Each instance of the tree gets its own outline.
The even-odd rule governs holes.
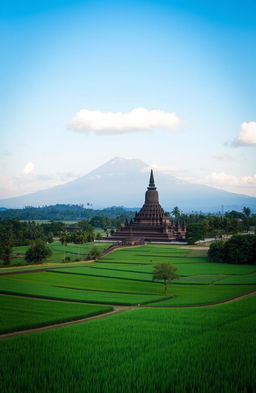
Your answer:
[[[95,238],[95,234],[92,226],[91,228],[89,228],[86,232],[86,241],[89,242],[93,242]]]
[[[215,262],[220,262],[236,264],[256,264],[256,235],[235,235],[225,242],[221,241],[211,244],[209,249],[208,254],[210,261]]]
[[[177,219],[181,216],[181,212],[179,208],[177,207],[179,206],[176,206],[172,209],[171,214],[171,215],[175,217],[175,219]]]
[[[80,230],[79,230],[75,232],[73,237],[74,241],[74,243],[79,244],[78,249],[78,257],[80,260],[80,245],[86,242],[87,236],[86,238],[86,233],[84,231]]]
[[[248,207],[243,207],[243,214],[247,217],[249,217],[251,214],[251,209]]]
[[[205,232],[204,225],[201,223],[190,223],[192,224],[188,224],[186,235],[186,239],[189,244],[195,244],[195,242],[199,240],[203,240],[205,237]]]
[[[35,240],[31,246],[28,249],[25,255],[25,259],[28,263],[32,262],[39,263],[41,262],[51,255],[52,253],[51,249],[47,246],[46,242],[40,239],[39,240]]]
[[[209,250],[208,253],[209,260],[212,262],[220,262],[220,263],[224,261],[224,248],[225,242],[221,240],[210,244]]]
[[[95,245],[91,250],[88,256],[89,259],[93,259],[96,260],[102,255],[102,251],[97,247]]]
[[[225,243],[224,250],[224,262],[236,264],[256,264],[256,235],[234,235]]]
[[[179,275],[176,272],[177,268],[172,265],[171,263],[167,262],[161,262],[163,263],[156,264],[154,267],[153,276],[153,280],[163,280],[164,288],[164,293],[166,296],[167,292],[167,289],[168,283],[175,279],[179,279]]]
[[[66,249],[67,245],[70,240],[70,236],[68,232],[67,231],[63,231],[63,233],[62,231],[59,239],[61,243],[64,247],[64,257],[63,259],[65,262],[66,258]]]
[[[89,222],[88,220],[84,219],[78,222],[78,225],[83,231],[87,232],[88,231],[93,231],[93,227]]]
[[[12,241],[12,235],[11,231],[7,229],[7,230],[4,231],[0,231],[0,259],[2,259],[5,265],[9,265],[11,261],[12,247],[13,242]]]

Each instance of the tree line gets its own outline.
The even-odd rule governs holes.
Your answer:
[[[255,231],[256,223],[256,215],[251,212],[250,208],[244,207],[242,212],[234,211],[227,212],[223,215],[197,214],[194,213],[190,214],[185,214],[176,206],[171,212],[171,218],[182,225],[186,224],[186,239],[189,244],[193,244],[197,241],[209,238],[221,239],[225,235],[230,235],[242,232]]]
[[[66,231],[66,224],[62,222],[37,223],[33,221],[23,222],[17,219],[0,219],[0,258],[5,265],[9,265],[11,261],[13,247],[20,246],[30,246],[25,256],[26,262],[38,262],[50,256],[51,251],[47,244],[52,243],[55,238],[59,238],[62,244],[69,243],[82,244],[88,242],[92,242],[101,236],[99,233],[95,233],[94,227],[90,224],[88,220],[82,220],[76,224],[77,226],[74,231],[70,232],[70,233]],[[63,240],[65,236],[67,240]]]
[[[100,217],[104,217],[109,220],[117,218],[124,224],[125,218],[129,219],[133,217],[136,209],[126,209],[123,207],[113,207],[102,209],[94,209],[86,207],[83,205],[76,205],[56,204],[56,205],[37,207],[28,206],[24,208],[20,209],[8,209],[0,210],[0,218],[4,219],[17,218],[21,220],[33,220],[76,221],[84,219],[91,219],[96,216]]]

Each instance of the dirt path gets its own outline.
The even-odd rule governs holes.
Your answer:
[[[212,303],[206,304],[185,305],[176,305],[160,306],[146,305],[142,307],[153,308],[187,308],[206,307],[220,305],[233,302],[238,301],[242,299],[256,294],[256,291],[254,291],[243,295],[226,300],[219,302]]]
[[[197,250],[208,250],[209,248],[209,246],[193,246],[195,247],[189,246],[182,246],[181,249]]]
[[[66,322],[61,323],[57,323],[46,326],[35,328],[28,329],[14,332],[0,334],[0,338],[8,338],[30,333],[43,331],[76,324],[93,320],[107,317],[107,316],[134,309],[139,307],[137,306],[113,306],[114,310],[109,312],[100,314],[93,316]],[[140,306],[140,308],[193,308],[214,306],[233,302],[238,301],[242,299],[256,294],[256,291],[254,291],[231,299],[220,302],[212,303],[208,304],[194,305],[181,305],[159,306]],[[46,299],[49,301],[52,299]],[[43,299],[41,300],[47,300]]]
[[[80,319],[76,319],[76,320],[53,324],[41,327],[28,329],[14,332],[0,334],[0,338],[6,338],[13,337],[21,335],[26,334],[52,329],[63,327],[93,320],[102,318],[125,311],[135,308],[136,307],[124,306],[114,306],[114,310],[104,313],[89,317],[87,317]]]

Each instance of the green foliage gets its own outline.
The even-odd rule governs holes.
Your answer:
[[[188,224],[186,235],[186,239],[189,245],[190,244],[195,244],[195,242],[199,240],[203,240],[205,236],[205,232],[203,223],[190,223],[192,224]]]
[[[88,220],[84,219],[80,221],[79,220],[78,225],[81,229],[82,230],[86,232],[93,231],[93,227],[89,222]]]
[[[221,242],[220,244],[216,243],[211,244],[209,250],[208,254],[211,261],[218,262],[222,262],[236,264],[256,264],[256,235],[235,235],[225,242],[226,243]]]
[[[175,219],[178,219],[181,215],[181,210],[177,207],[179,206],[176,206],[172,209],[171,214],[171,215],[175,217]]]
[[[5,265],[9,265],[11,261],[12,247],[13,243],[12,234],[10,230],[8,229],[2,230],[2,232],[0,227],[0,259],[2,259]]]
[[[40,263],[52,254],[52,252],[51,250],[44,241],[40,240],[37,240],[33,242],[33,243],[26,252],[25,256],[25,260],[29,263]]]
[[[251,209],[248,207],[243,207],[243,214],[247,217],[249,217],[251,214]]]
[[[126,209],[122,207],[115,207],[107,208],[100,210],[95,210],[91,208],[84,207],[83,205],[72,205],[58,204],[51,206],[35,207],[29,206],[22,209],[9,209],[0,211],[0,219],[15,219],[17,218],[21,220],[43,220],[66,221],[75,221],[83,219],[89,220],[96,216],[102,217],[110,220],[107,225],[115,225],[116,218],[120,219],[123,223],[126,217],[129,219],[134,217],[134,211]],[[99,227],[101,226],[95,225],[91,222],[92,226]],[[59,230],[59,232],[63,229],[63,225]],[[59,233],[56,233],[55,236],[59,236]],[[51,227],[51,231],[53,231]]]
[[[97,260],[102,254],[101,248],[100,250],[96,245],[95,247],[93,247],[88,255],[88,259]]]
[[[153,280],[158,280],[163,281],[164,285],[164,293],[166,296],[167,292],[167,284],[171,282],[172,280],[180,278],[178,277],[180,276],[176,273],[177,269],[175,266],[171,265],[171,263],[169,262],[161,262],[163,263],[156,264],[154,267],[153,274],[152,276]]]
[[[223,241],[218,241],[213,243],[212,243],[209,248],[208,254],[209,258],[210,261],[215,262],[224,262],[224,248],[225,242]]]

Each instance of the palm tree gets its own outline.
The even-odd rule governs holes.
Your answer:
[[[75,241],[78,245],[79,243],[78,250],[78,256],[80,260],[80,245],[86,242],[86,233],[82,230],[78,230],[77,232],[76,230],[75,237]]]
[[[171,214],[171,215],[175,217],[175,219],[178,219],[180,217],[181,213],[180,208],[179,210],[178,206],[176,206],[172,209]]]
[[[60,237],[59,239],[61,243],[64,247],[64,262],[66,259],[66,249],[67,245],[70,240],[70,236],[68,232],[67,231],[63,231],[62,233],[61,231]]]

